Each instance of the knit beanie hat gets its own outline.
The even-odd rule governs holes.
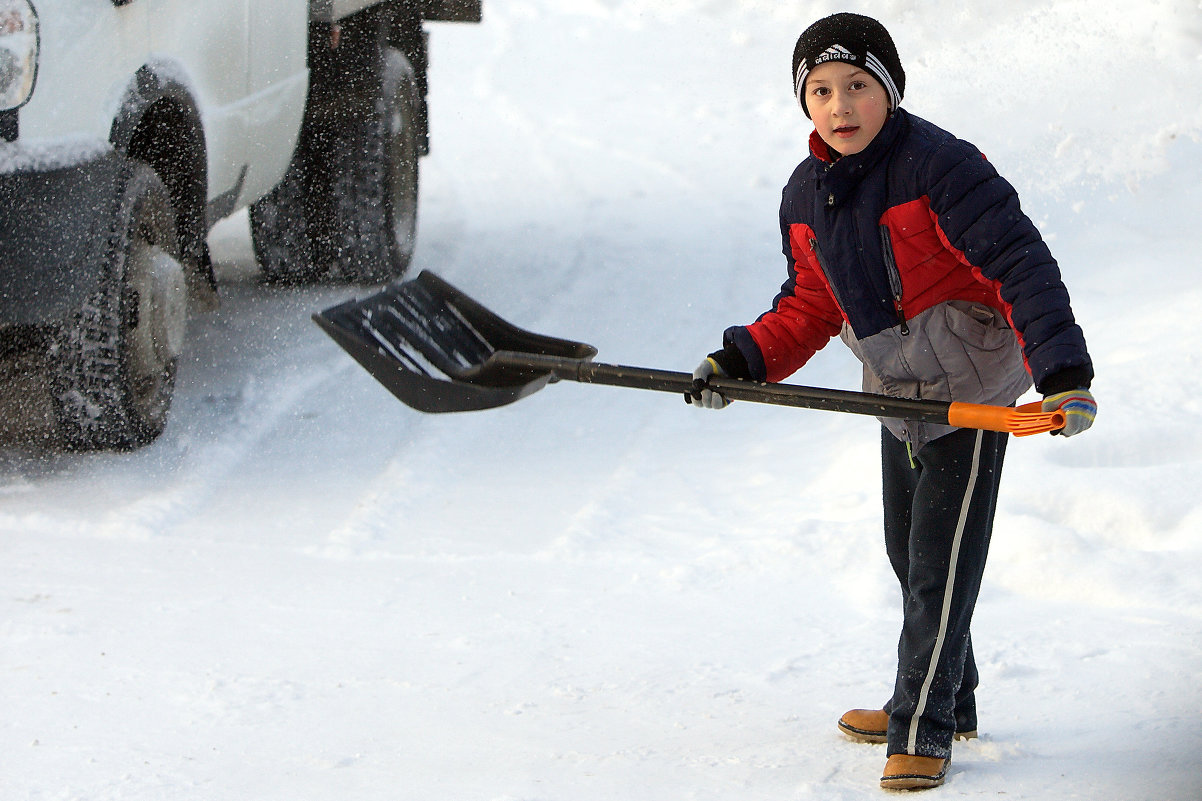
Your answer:
[[[815,22],[801,34],[796,44],[792,60],[794,93],[808,118],[809,112],[804,101],[804,86],[809,73],[819,65],[831,61],[840,61],[856,65],[872,75],[886,88],[892,109],[898,109],[904,92],[905,76],[893,40],[880,22],[867,16],[851,13],[838,13]]]

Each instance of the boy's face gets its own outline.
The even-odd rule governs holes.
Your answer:
[[[822,140],[840,155],[850,155],[863,151],[882,128],[890,112],[887,91],[871,74],[852,64],[841,62],[825,62],[812,71],[806,79],[804,96],[807,109]]]

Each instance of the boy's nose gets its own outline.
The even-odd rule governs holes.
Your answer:
[[[842,93],[836,91],[833,96],[833,100],[830,107],[833,115],[838,116],[844,116],[851,112],[852,108],[848,98]]]

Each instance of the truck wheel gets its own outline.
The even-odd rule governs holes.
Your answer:
[[[116,201],[98,268],[100,287],[55,334],[51,346],[51,385],[65,446],[74,450],[116,449],[127,450],[150,443],[164,430],[172,397],[178,358],[184,343],[187,318],[187,287],[177,239],[176,219],[168,192],[152,168],[132,161],[130,175]]]
[[[299,284],[328,281],[379,283],[401,276],[409,266],[415,245],[418,194],[419,121],[420,105],[415,72],[400,50],[382,47],[378,75],[372,80],[365,103],[357,93],[340,94],[326,85],[311,91],[310,104],[293,160],[282,182],[250,208],[252,242],[264,282],[275,284]]]
[[[357,283],[377,283],[400,277],[407,269],[414,253],[418,198],[419,110],[415,74],[407,59],[395,48],[384,48],[379,90],[373,107],[363,113],[353,114],[329,130],[325,164],[315,172],[326,180],[312,192],[315,214],[311,222],[316,250],[331,279]]]

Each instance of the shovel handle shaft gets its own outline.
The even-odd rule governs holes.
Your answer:
[[[869,393],[777,383],[764,383],[726,378],[710,378],[708,386],[730,400],[738,400],[881,417],[899,418],[939,424],[947,424],[950,404],[942,401],[896,398]]]
[[[931,423],[1012,433],[1021,436],[1051,431],[1064,427],[1063,413],[1042,413],[1037,402],[1019,408],[933,400],[898,398],[869,393],[778,383],[766,383],[722,377],[711,377],[706,385],[728,399],[760,403],[911,420]],[[525,353],[519,354],[497,353],[493,357],[519,365],[549,371],[560,380],[678,393],[692,393],[695,379],[687,373],[600,363],[585,359],[574,359]]]

